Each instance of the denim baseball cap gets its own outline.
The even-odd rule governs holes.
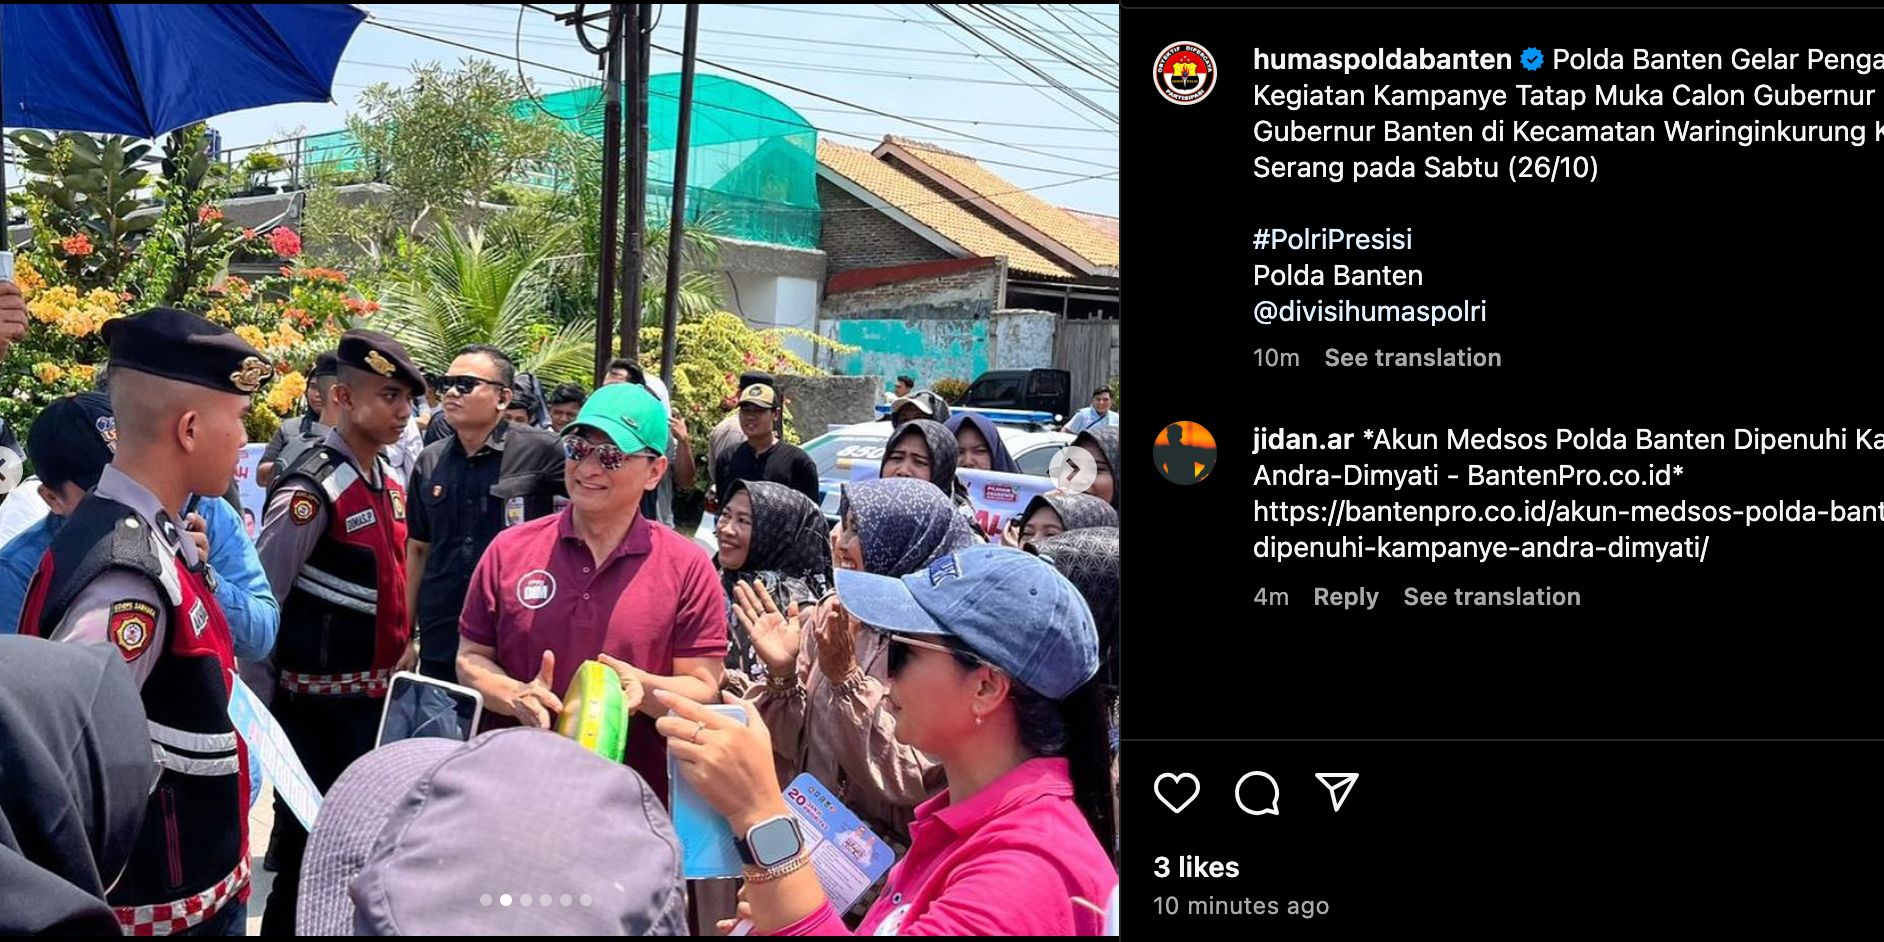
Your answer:
[[[658,454],[666,454],[669,437],[669,425],[667,409],[649,389],[633,383],[617,383],[600,387],[589,397],[566,433],[580,427],[593,428],[602,432],[623,451],[630,454],[651,450]]]
[[[840,569],[836,575],[838,597],[847,610],[863,622],[882,631],[914,635],[950,636],[1036,693],[1054,700],[1063,699],[1095,675],[1099,664],[1097,632],[1088,605],[1075,587],[1048,562],[1013,548],[980,545],[938,557],[926,569],[898,578]]]

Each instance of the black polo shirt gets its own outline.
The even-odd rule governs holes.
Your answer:
[[[459,616],[477,563],[494,538],[507,527],[552,514],[557,508],[557,498],[566,497],[563,455],[558,437],[547,431],[502,420],[476,454],[467,455],[457,434],[427,446],[420,456],[408,488],[408,537],[432,546],[417,599],[416,622],[421,637],[422,669],[429,676],[454,681]]]

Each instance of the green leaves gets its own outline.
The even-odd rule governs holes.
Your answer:
[[[594,322],[589,320],[557,325],[549,309],[549,254],[566,237],[560,230],[547,233],[531,247],[489,240],[481,229],[462,232],[446,223],[429,238],[419,265],[407,274],[395,275],[382,300],[381,316],[388,330],[400,339],[425,370],[443,373],[462,347],[475,343],[493,345],[513,356],[520,371],[535,373],[546,381],[584,381],[592,370]]]

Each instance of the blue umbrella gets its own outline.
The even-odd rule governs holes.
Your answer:
[[[8,4],[0,8],[0,125],[126,135],[150,139],[222,113],[280,103],[328,101],[338,60],[366,13],[348,4]],[[0,249],[6,248],[4,226],[0,226]],[[0,162],[0,189],[4,188],[4,165]]]

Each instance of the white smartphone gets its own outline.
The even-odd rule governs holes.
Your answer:
[[[482,696],[471,688],[430,678],[417,673],[401,671],[393,676],[383,710],[376,746],[413,738],[443,738],[466,742],[476,734],[482,711]]]

